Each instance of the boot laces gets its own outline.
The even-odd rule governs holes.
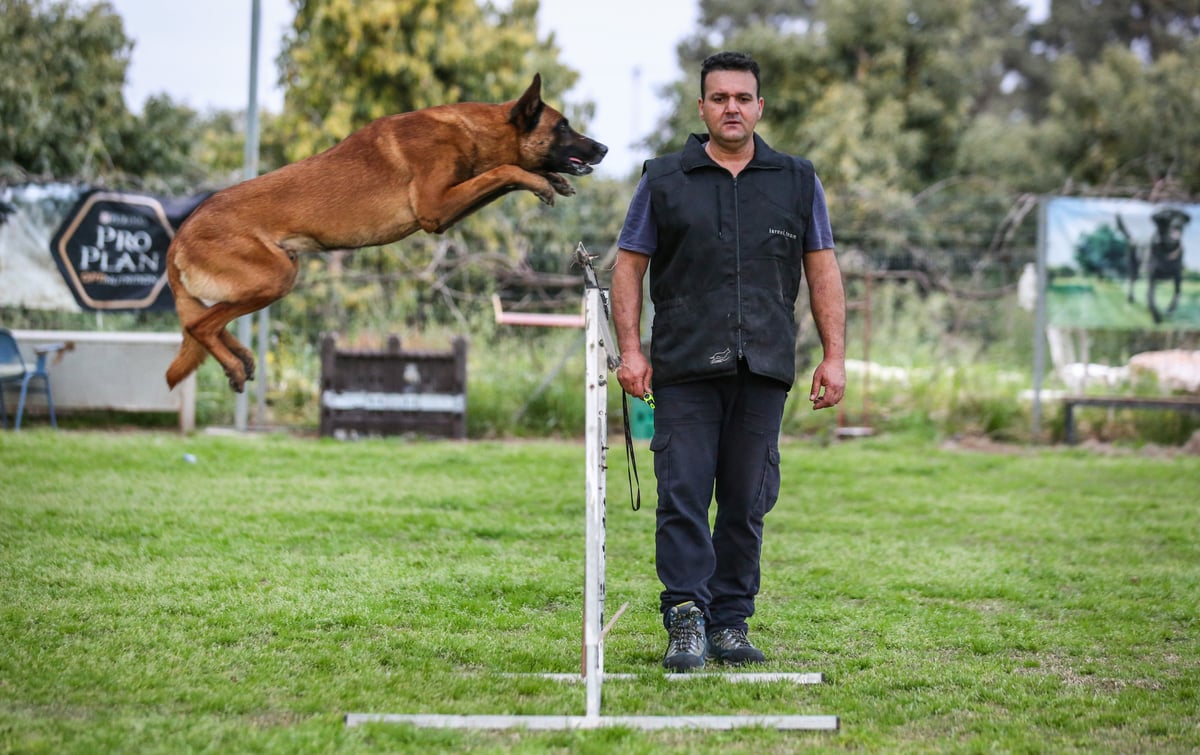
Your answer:
[[[678,614],[672,619],[669,631],[669,646],[668,655],[673,655],[680,652],[696,655],[703,653],[704,647],[704,637],[701,614],[698,611]]]

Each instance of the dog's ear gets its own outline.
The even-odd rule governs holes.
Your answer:
[[[540,73],[536,73],[530,85],[518,100],[510,112],[509,121],[520,131],[527,133],[533,131],[538,125],[544,106],[541,96],[541,82]]]

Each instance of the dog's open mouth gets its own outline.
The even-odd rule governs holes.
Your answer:
[[[568,158],[569,169],[572,174],[581,176],[590,174],[593,170],[592,166],[582,159],[577,157],[572,156]]]

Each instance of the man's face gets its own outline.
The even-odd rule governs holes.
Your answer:
[[[726,149],[737,149],[751,140],[756,125],[763,113],[763,100],[756,95],[756,78],[750,71],[710,71],[705,80],[705,97],[699,101],[699,111],[711,137],[718,145]]]

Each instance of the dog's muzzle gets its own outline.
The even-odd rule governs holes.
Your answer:
[[[579,158],[573,157],[568,159],[568,169],[571,174],[579,176],[590,174],[593,170],[593,166]]]
[[[598,142],[593,142],[594,146],[594,155],[588,159],[578,156],[572,155],[567,158],[567,169],[571,174],[580,176],[590,174],[593,170],[593,166],[601,162],[609,150],[606,146]]]

